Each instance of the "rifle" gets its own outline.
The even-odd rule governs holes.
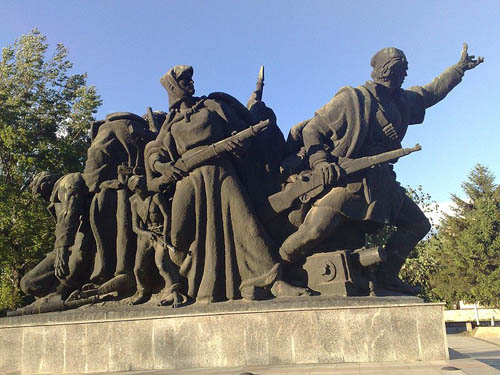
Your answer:
[[[217,158],[222,154],[226,152],[225,145],[227,141],[232,141],[236,143],[242,143],[247,140],[256,136],[263,131],[269,126],[269,120],[264,120],[224,139],[208,146],[199,151],[189,158],[187,159],[180,158],[174,163],[174,167],[186,173],[187,173],[200,166],[204,165],[209,161]]]
[[[173,246],[168,238],[165,238],[164,234],[156,230],[161,229],[161,227],[155,227],[153,228],[147,229],[143,229],[143,230],[153,234],[155,238],[152,240],[157,242],[165,248],[173,252],[177,252],[177,249]]]
[[[17,316],[37,314],[61,311],[78,308],[84,305],[91,304],[96,302],[101,298],[97,295],[93,296],[69,301],[62,301],[43,302],[34,306],[30,305],[23,308],[16,309],[16,310],[7,312],[7,316]]]
[[[325,188],[322,175],[315,171],[310,171],[309,173],[302,175],[302,179],[296,181],[288,184],[285,189],[268,197],[268,204],[263,206],[268,209],[262,209],[261,218],[265,221],[269,219],[291,207],[295,200],[299,198],[303,203],[307,203],[311,199],[319,195]],[[421,146],[418,144],[411,148],[404,148],[379,154],[378,155],[363,157],[355,159],[347,158],[339,158],[338,164],[345,172],[346,176],[382,163],[408,155],[413,152],[421,150]]]

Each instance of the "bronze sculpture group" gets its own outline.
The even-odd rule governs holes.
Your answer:
[[[356,88],[344,87],[311,118],[293,127],[286,141],[278,126],[275,114],[262,100],[263,70],[259,73],[257,86],[246,107],[230,95],[221,92],[199,97],[194,96],[193,67],[181,65],[174,66],[160,80],[169,97],[169,113],[149,111],[142,117],[127,112],[111,114],[91,126],[92,139],[83,173],[73,173],[60,177],[48,172],[39,173],[32,182],[32,191],[47,200],[56,222],[55,249],[20,282],[23,292],[40,298],[30,307],[18,310],[15,314],[49,311],[40,307],[44,304],[67,308],[97,301],[109,295],[119,298],[130,296],[130,304],[145,303],[155,292],[160,294],[160,304],[176,307],[193,302],[215,302],[242,298],[250,300],[319,293],[330,295],[376,294],[377,288],[412,295],[417,289],[399,280],[398,274],[409,253],[430,229],[429,221],[396,180],[393,165],[399,158],[420,148],[403,149],[401,143],[409,125],[423,123],[426,109],[443,99],[461,80],[465,71],[475,67],[484,60],[469,55],[465,44],[460,60],[426,86],[401,89],[408,67],[404,52],[395,48],[383,48],[372,57],[372,80]],[[365,236],[386,225],[393,225],[397,228],[383,248],[365,248]]]

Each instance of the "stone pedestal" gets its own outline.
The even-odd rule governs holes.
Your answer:
[[[310,297],[294,299],[279,299],[262,302],[247,302],[241,301],[189,306],[175,310],[167,307],[138,306],[132,308],[120,305],[90,306],[76,310],[32,316],[0,318],[0,374],[39,374],[80,373],[189,368],[214,368],[251,365],[271,365],[317,363],[443,360],[448,358],[443,312],[443,304],[424,304],[419,299],[410,297],[361,297],[339,298]]]

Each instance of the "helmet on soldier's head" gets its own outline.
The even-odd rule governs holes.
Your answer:
[[[192,96],[194,93],[194,86],[188,84],[187,88],[183,81],[191,81],[193,74],[193,67],[186,65],[176,65],[169,70],[165,75],[160,78],[160,82],[167,91],[169,96],[169,106],[170,108],[182,99],[182,98]]]
[[[392,68],[401,65],[400,70],[402,69],[406,72],[408,64],[405,54],[399,49],[392,47],[388,47],[380,50],[373,56],[370,63],[373,69],[371,76],[374,81],[388,81],[390,77],[394,72]]]
[[[48,201],[55,183],[58,179],[59,175],[46,171],[40,172],[34,177],[29,186],[34,197],[39,196]]]

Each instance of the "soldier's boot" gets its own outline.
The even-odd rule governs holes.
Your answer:
[[[413,295],[417,295],[421,292],[421,288],[412,285],[399,279],[399,273],[407,257],[402,257],[398,254],[391,253],[393,254],[388,254],[388,258],[387,262],[379,266],[376,275],[376,289],[380,288],[404,294]]]

